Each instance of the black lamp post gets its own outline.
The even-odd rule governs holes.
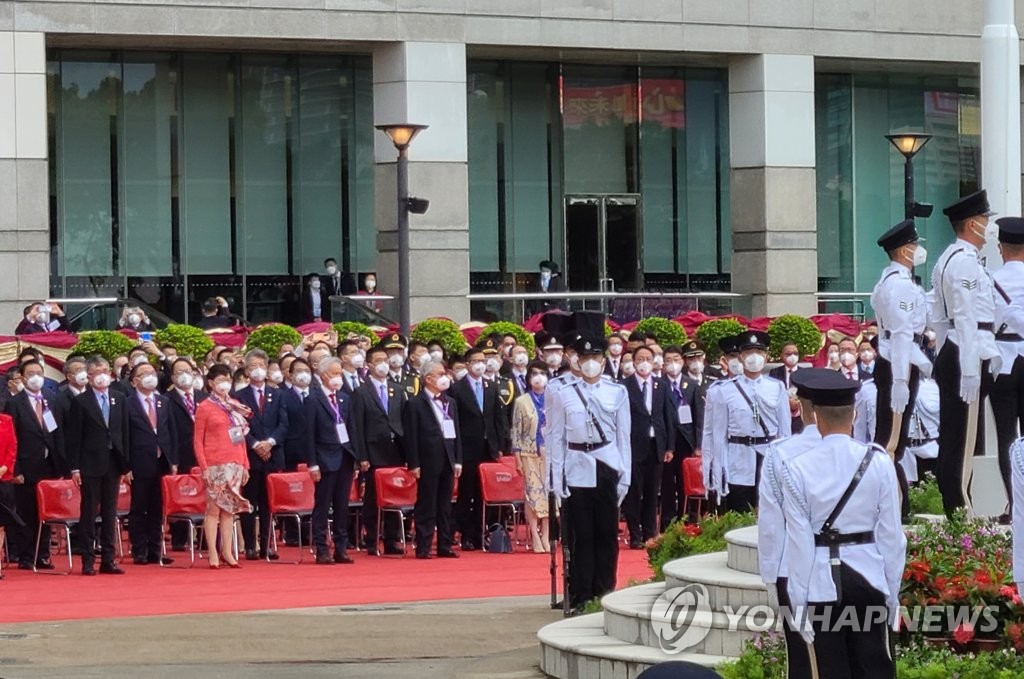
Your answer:
[[[932,135],[921,133],[893,133],[885,136],[905,158],[905,169],[904,173],[905,187],[905,219],[911,219],[917,217],[926,218],[930,216],[934,205],[915,202],[914,177],[913,158],[928,142],[932,137]]]
[[[427,211],[428,201],[410,197],[408,187],[408,157],[407,150],[414,137],[429,126],[416,124],[387,124],[374,126],[387,134],[398,151],[397,172],[397,215],[398,237],[398,274],[399,324],[401,334],[408,336],[411,326],[410,309],[409,252],[409,212],[421,214]]]

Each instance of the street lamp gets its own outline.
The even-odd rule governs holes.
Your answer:
[[[933,210],[933,205],[915,202],[913,158],[928,142],[933,136],[925,133],[893,133],[885,136],[905,158],[905,170],[904,174],[905,186],[905,219],[911,219],[917,217],[926,218],[930,216]]]
[[[409,213],[424,214],[430,202],[424,199],[412,198],[408,195],[408,146],[420,131],[426,129],[428,125],[410,124],[383,124],[374,126],[388,135],[398,152],[397,171],[398,268],[399,327],[402,334],[408,336],[411,324],[410,313],[409,248]]]

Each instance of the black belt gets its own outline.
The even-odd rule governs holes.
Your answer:
[[[814,535],[816,547],[827,547],[831,548],[846,545],[856,545],[873,544],[875,541],[875,536],[873,531],[869,531],[854,533],[840,533],[837,530]]]
[[[994,332],[994,323],[990,322],[977,322],[977,329],[990,332]],[[955,329],[956,325],[954,319],[950,319],[950,327]]]
[[[731,436],[727,438],[729,443],[737,444],[747,446],[765,445],[775,440],[776,436],[764,437],[749,437]]]
[[[937,441],[937,438],[928,438],[924,439],[909,439],[906,444],[910,447],[920,447],[925,445],[929,443]]]
[[[590,452],[605,447],[608,443],[596,442],[598,443],[567,443],[567,448],[570,450],[582,452]]]
[[[915,333],[913,336],[913,342],[916,344],[923,344],[925,339],[924,335]],[[888,330],[884,330],[882,333],[882,339],[889,340],[892,336],[892,332]]]
[[[1024,337],[1018,334],[1012,333],[996,333],[995,336],[995,340],[1001,342],[1019,342],[1024,341]]]

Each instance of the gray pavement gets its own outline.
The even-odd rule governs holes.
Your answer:
[[[535,635],[540,627],[561,617],[559,612],[548,610],[548,597],[517,597],[428,603],[374,605],[241,613],[113,619],[8,625],[0,627],[0,679],[124,677],[168,678],[207,677],[220,679],[330,677],[441,679],[536,679],[543,677],[538,668],[539,649]]]

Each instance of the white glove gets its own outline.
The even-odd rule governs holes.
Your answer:
[[[960,399],[966,403],[972,403],[978,399],[981,380],[980,376],[970,376],[962,375],[960,385]]]
[[[780,612],[780,603],[778,595],[778,587],[776,583],[767,583],[766,585],[768,596],[768,606],[775,612]]]
[[[617,495],[618,505],[621,506],[629,489],[629,485],[623,485],[619,484],[617,488]]]
[[[903,380],[895,380],[892,385],[890,406],[892,411],[898,413],[903,413],[909,404],[910,390],[907,382]]]

